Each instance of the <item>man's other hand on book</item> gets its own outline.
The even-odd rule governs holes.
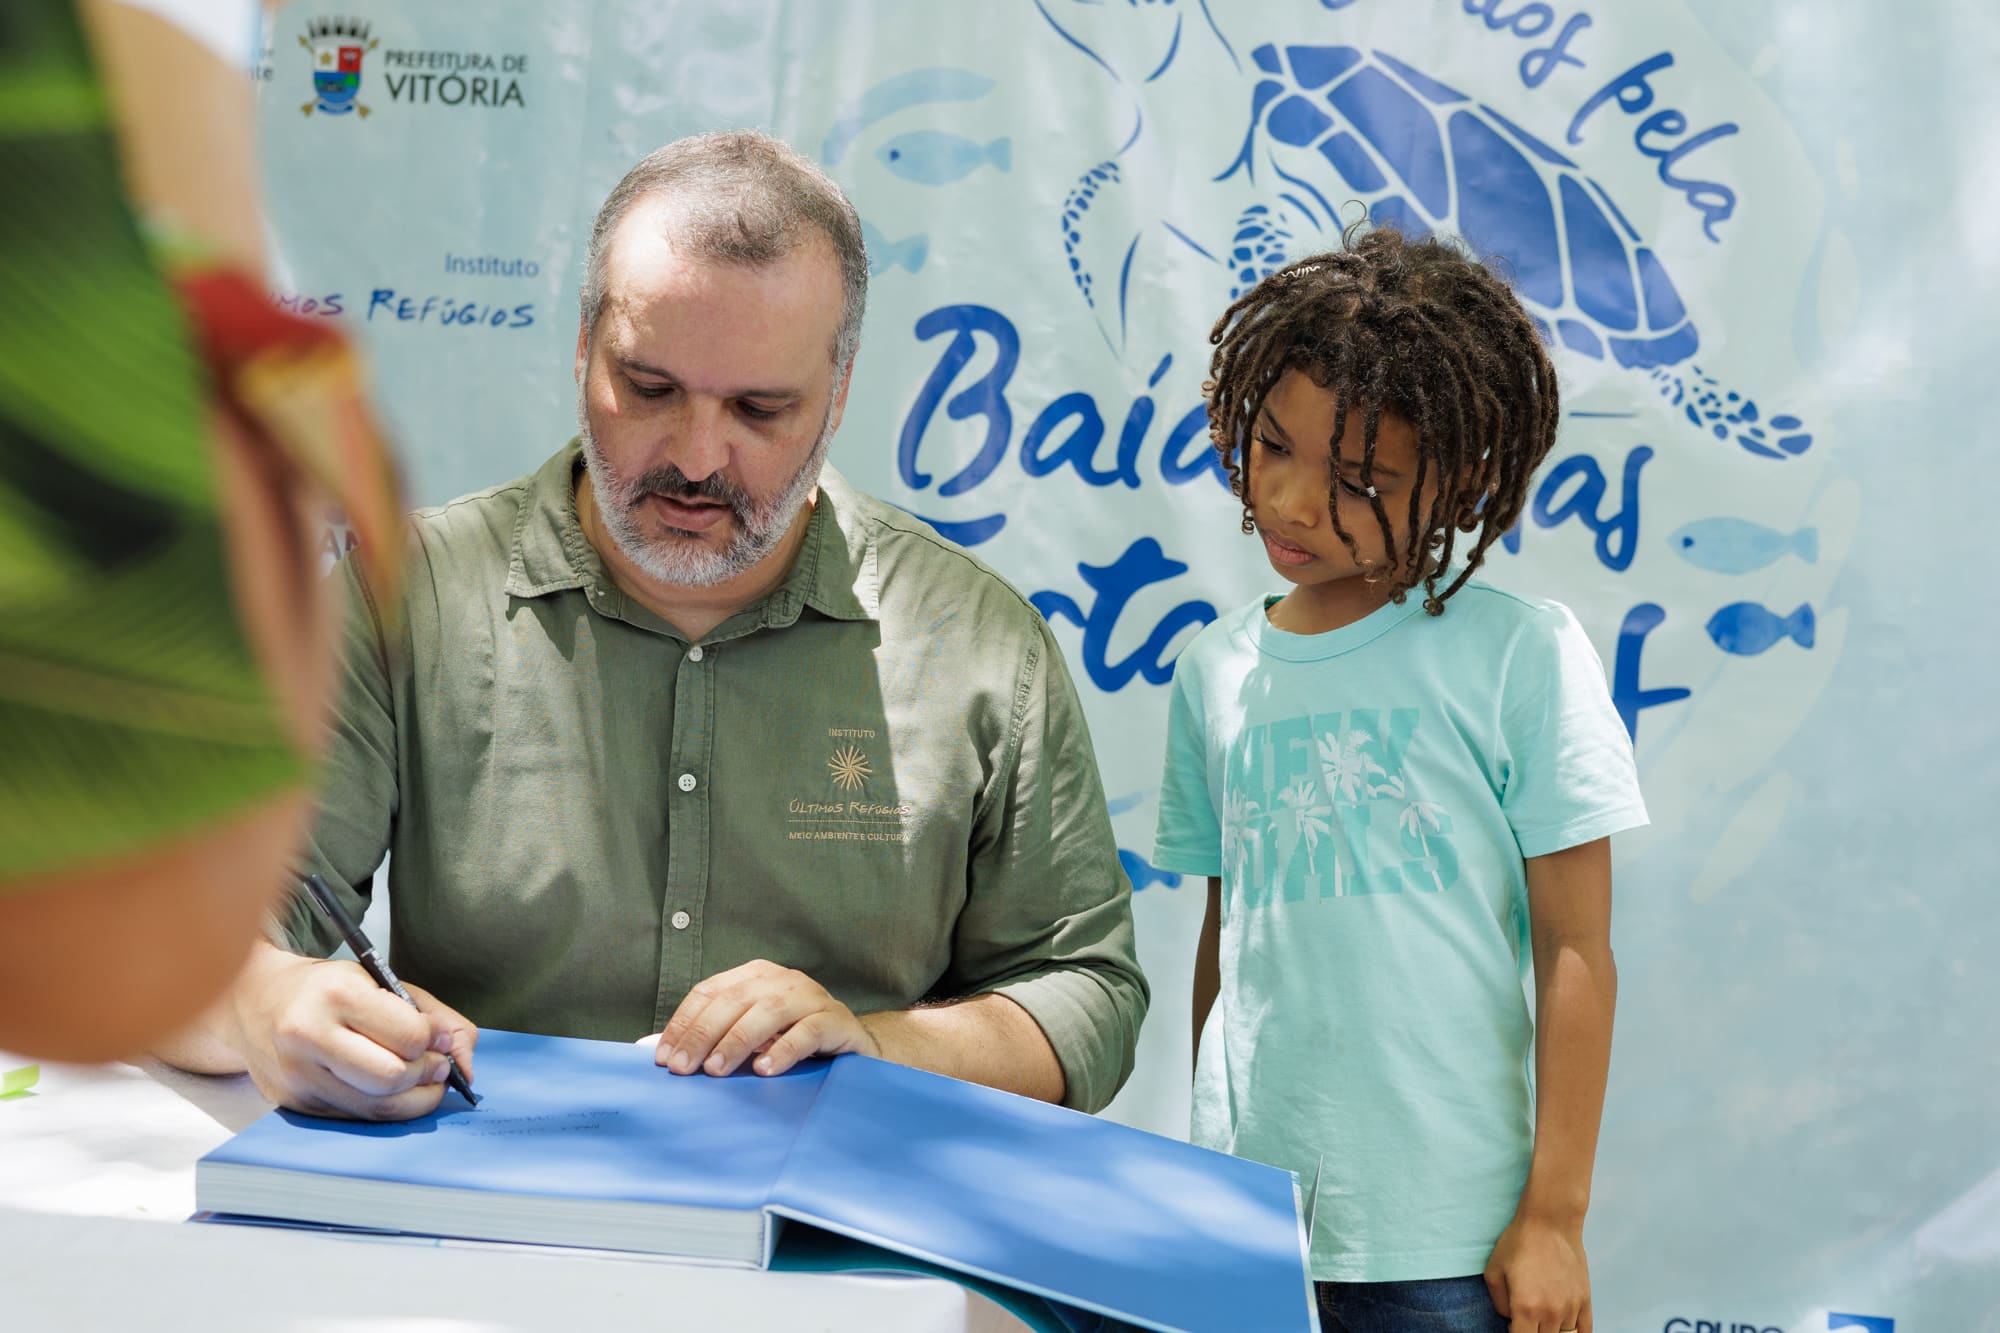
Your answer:
[[[1064,1102],[1067,1077],[1038,1021],[1016,1001],[998,992],[926,1002],[909,1009],[877,1012],[859,1017],[806,973],[757,959],[709,978],[692,987],[660,1035],[639,1039],[656,1043],[655,1062],[679,1074],[729,1075],[746,1066],[757,1075],[780,1075],[807,1057],[859,1053],[1055,1103]]]
[[[380,987],[354,961],[305,959],[261,944],[230,998],[236,1048],[260,1092],[273,1103],[312,1114],[371,1120],[403,1120],[435,1111],[446,1089],[449,1054],[470,1080],[478,1031],[470,1021],[417,985],[405,983],[417,1009]]]
[[[779,1075],[809,1056],[857,1052],[881,1058],[884,1054],[874,1036],[854,1013],[805,973],[763,960],[755,960],[701,981],[690,990],[657,1039],[656,1063],[681,1074],[729,1075],[747,1063],[759,1075]]]

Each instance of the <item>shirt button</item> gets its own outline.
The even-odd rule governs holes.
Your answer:
[[[702,646],[698,645],[694,645],[688,650],[687,657],[689,661],[698,663],[704,658],[704,650]]]
[[[684,930],[690,925],[691,919],[690,914],[683,909],[674,913],[670,919],[672,927],[676,930]]]
[[[692,773],[683,773],[677,780],[677,786],[681,792],[691,792],[697,784],[697,778]]]

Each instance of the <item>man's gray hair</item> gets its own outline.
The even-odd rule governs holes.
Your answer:
[[[609,194],[597,214],[589,241],[579,309],[588,337],[592,342],[605,295],[605,267],[612,234],[633,204],[658,195],[672,199],[668,228],[675,245],[698,257],[754,267],[772,264],[789,255],[815,230],[829,242],[840,265],[845,304],[832,353],[837,378],[843,375],[858,346],[866,302],[868,265],[858,214],[840,188],[815,164],[779,140],[756,131],[736,130],[688,137],[659,148],[636,164]]]

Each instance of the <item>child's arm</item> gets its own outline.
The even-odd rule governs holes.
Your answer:
[[[1192,1043],[1197,1062],[1200,1040],[1208,1015],[1219,992],[1219,935],[1221,880],[1217,877],[1209,877],[1204,919],[1198,937],[1193,976]]]
[[[1607,1074],[1617,974],[1610,946],[1611,861],[1608,838],[1526,861],[1537,1005],[1535,1142],[1528,1179],[1513,1219],[1493,1250],[1485,1275],[1497,1309],[1517,1329],[1592,1330],[1588,1269],[1582,1241]]]

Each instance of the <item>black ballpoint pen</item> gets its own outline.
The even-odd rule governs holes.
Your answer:
[[[303,882],[317,906],[333,925],[360,964],[382,988],[391,992],[415,1008],[417,1004],[388,966],[387,961],[371,943],[356,922],[322,878],[315,873],[304,876]],[[447,1084],[474,1106],[478,1106],[479,1099],[451,1056],[447,1054],[448,1069]]]

